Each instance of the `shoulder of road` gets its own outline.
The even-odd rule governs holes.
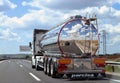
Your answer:
[[[107,75],[114,76],[119,76],[120,78],[120,73],[110,72],[106,72]]]

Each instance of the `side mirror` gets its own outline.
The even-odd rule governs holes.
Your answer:
[[[32,50],[32,44],[33,43],[29,42],[29,46]]]

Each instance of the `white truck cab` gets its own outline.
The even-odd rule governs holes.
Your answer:
[[[34,29],[33,34],[33,42],[31,43],[29,43],[30,48],[31,46],[32,54],[32,61],[31,62],[32,68],[35,68],[37,70],[43,69],[43,53],[41,51],[41,46],[40,42],[43,36],[43,34],[47,32],[48,30]]]

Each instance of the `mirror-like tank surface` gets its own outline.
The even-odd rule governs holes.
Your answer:
[[[56,53],[61,53],[68,54],[66,53],[70,54],[68,53],[79,55],[87,53],[94,55],[96,52],[98,48],[98,32],[96,28],[92,23],[88,24],[86,24],[86,21],[82,19],[82,17],[78,19],[75,19],[77,18],[68,21],[62,24],[54,29],[51,30],[46,33],[42,41],[41,42],[42,45],[44,50],[47,52]]]

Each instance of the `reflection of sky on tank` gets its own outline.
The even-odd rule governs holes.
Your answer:
[[[92,34],[94,35],[92,36],[97,35],[97,31],[93,24],[89,25],[89,26],[84,24],[84,22],[80,20],[77,20],[70,22],[64,26],[64,27],[60,35],[62,37],[73,37],[86,36],[84,35],[89,36],[87,35],[91,33],[89,32],[93,32],[90,34]],[[46,32],[46,37],[44,38],[47,38],[58,35],[59,32],[63,25],[60,26],[54,29],[47,33]]]
[[[58,33],[59,33],[61,28],[63,27],[63,29],[61,33],[60,34],[60,40],[66,40],[64,41],[73,40],[86,40],[84,39],[89,40],[90,40],[91,37],[91,35],[93,40],[98,40],[97,31],[97,30],[94,26],[93,24],[88,25],[84,25],[86,24],[82,21],[80,20],[76,20],[71,22],[70,22],[64,26],[64,24],[63,24],[60,26],[59,26],[56,28],[50,31],[45,34],[46,35],[44,39],[43,39],[41,43],[43,44],[41,45],[47,45],[52,43],[56,43],[58,39]],[[86,35],[86,39],[85,37]]]
[[[63,39],[67,38],[68,39],[69,38],[74,39],[72,38],[73,36],[75,40],[77,38],[82,39],[86,37],[84,36],[91,36],[92,34],[93,39],[96,39],[97,35],[97,30],[94,26],[93,24],[87,25],[85,25],[82,21],[76,20],[77,21],[73,21],[64,26],[64,27],[61,33],[61,38]]]
[[[58,35],[59,31],[61,27],[60,25],[59,27],[52,30],[46,33],[45,39],[46,38],[47,38]]]
[[[74,20],[76,21],[69,22],[69,23],[65,25],[65,27],[69,27],[69,30],[71,30],[73,26],[77,24],[81,24],[82,26],[82,24],[81,20]]]

